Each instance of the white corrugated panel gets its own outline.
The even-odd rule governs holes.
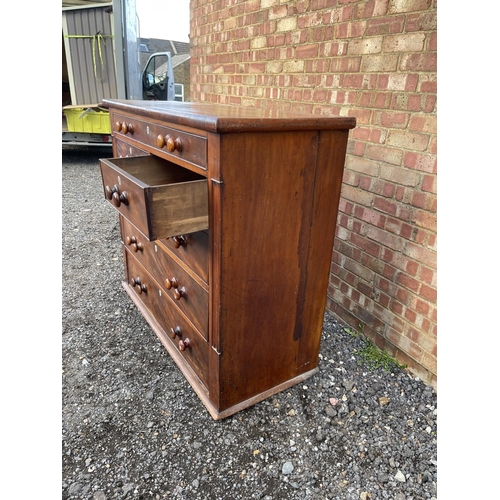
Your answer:
[[[63,11],[63,34],[65,38],[65,42],[68,70],[70,77],[71,96],[73,105],[81,105],[100,104],[103,98],[117,98],[117,86],[113,43],[112,16],[109,7],[96,7]]]

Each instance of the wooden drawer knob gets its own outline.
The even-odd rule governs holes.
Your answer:
[[[108,185],[105,186],[105,192],[106,198],[112,202],[118,208],[122,203],[125,205],[129,205],[128,194],[125,190],[121,194],[117,185],[115,184],[112,188]]]
[[[182,331],[180,327],[176,325],[175,329],[173,328],[170,329],[170,336],[173,340],[174,339],[177,337],[182,337]]]
[[[128,193],[125,191],[121,192],[123,193],[115,192],[113,193],[111,202],[117,207],[121,207],[120,206],[122,203],[128,206],[129,203],[128,198]]]
[[[133,134],[134,132],[134,128],[133,124],[130,123],[128,124],[124,122],[122,123],[121,124],[121,131],[123,134],[127,134],[128,133]]]
[[[143,251],[144,247],[142,243],[137,241],[137,240],[136,236],[127,236],[125,242],[127,246],[130,246],[133,252],[142,251]]]
[[[189,349],[192,347],[189,338],[185,338],[187,339],[181,340],[179,342],[179,349],[182,351],[186,351],[184,350]]]
[[[160,135],[157,139],[157,143],[158,147],[162,148],[166,145],[167,150],[170,152],[176,151],[181,152],[183,148],[183,144],[181,139],[179,137],[175,138],[168,134],[164,138]]]
[[[179,248],[181,246],[186,246],[187,244],[186,238],[182,235],[178,236],[171,237],[175,248]]]
[[[178,280],[174,277],[170,279],[167,278],[165,281],[165,285],[168,290],[169,290],[172,288],[177,289],[178,287]]]
[[[105,188],[105,194],[107,199],[110,200],[112,199],[114,193],[119,191],[119,189],[117,185],[116,184],[111,188],[110,186],[106,185]]]
[[[183,287],[181,288],[175,288],[174,293],[174,298],[175,300],[179,300],[184,297],[185,299],[187,296],[187,292],[185,288]]]
[[[135,288],[136,287],[137,287],[137,291],[139,294],[146,293],[147,293],[147,286],[144,284],[142,284],[140,277],[138,277],[134,279],[132,278],[130,281],[131,286]]]

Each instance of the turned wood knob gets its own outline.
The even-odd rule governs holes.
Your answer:
[[[119,191],[118,186],[115,184],[111,189],[109,185],[106,185],[105,188],[105,194],[107,199],[110,200],[112,199],[114,193]]]
[[[166,287],[169,291],[172,288],[177,289],[178,285],[178,280],[174,277],[170,279],[167,278],[165,281]]]
[[[128,124],[124,122],[122,124],[121,122],[120,129],[117,131],[121,131],[123,134],[127,134],[128,133],[133,134],[134,129],[133,124],[130,123]]]
[[[158,135],[157,140],[157,145],[159,148],[163,148],[165,145],[165,140],[163,136],[162,135]]]
[[[137,240],[136,236],[127,236],[125,240],[126,245],[131,247],[132,251],[135,252],[139,251],[143,251],[144,247],[142,243],[137,241]]]
[[[132,278],[130,281],[131,286],[135,288],[136,286],[138,294],[147,293],[147,286],[144,284],[142,284],[140,277],[136,277],[138,278]]]
[[[115,123],[115,127],[114,127],[117,132],[121,131],[122,124],[118,121],[116,122]]]
[[[182,235],[178,236],[176,236],[172,237],[173,245],[174,243],[175,248],[179,248],[181,246],[186,246],[187,242],[185,237]]]
[[[189,338],[185,338],[187,339],[181,340],[179,342],[179,349],[182,351],[186,351],[184,350],[189,349],[192,347]]]
[[[176,335],[178,337],[182,337],[182,331],[180,327],[176,325],[175,329],[173,328],[170,329],[170,335],[172,339],[175,339]]]
[[[119,208],[121,204],[127,205],[129,204],[128,197],[128,193],[124,190],[121,194],[117,191],[115,191],[112,195],[112,200],[111,198],[112,204]]]
[[[165,138],[167,150],[170,152],[172,152],[176,151],[181,152],[183,147],[182,140],[178,137],[174,139],[172,136],[168,135]]]
[[[187,293],[185,288],[183,287],[181,288],[175,288],[174,293],[174,298],[175,300],[179,300],[183,297],[185,298],[187,297]]]
[[[169,152],[173,152],[175,149],[175,143],[173,138],[169,135],[165,136],[167,149]]]

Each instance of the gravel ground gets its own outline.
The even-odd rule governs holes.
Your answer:
[[[98,158],[112,156],[109,149],[63,148],[62,167],[62,363],[62,499],[248,499],[424,500],[437,498],[437,398],[435,390],[396,366],[372,368],[362,358],[363,340],[346,332],[343,325],[325,314],[318,374],[307,381],[220,422],[212,419],[122,287],[123,270],[117,213],[104,202]]]

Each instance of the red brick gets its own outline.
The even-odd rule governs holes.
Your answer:
[[[378,212],[375,211],[368,208],[361,207],[357,206],[354,210],[354,215],[363,221],[382,228],[385,226],[386,217]]]
[[[435,231],[437,227],[437,216],[433,214],[423,210],[415,210],[413,213],[412,221],[418,226],[422,227],[429,230]]]
[[[429,113],[437,112],[436,111],[436,95],[426,95],[428,96],[424,96],[424,102],[422,106],[422,111]]]
[[[406,290],[402,288],[398,287],[395,296],[398,300],[400,302],[404,305],[407,305],[409,301],[410,293]]]
[[[399,273],[396,279],[396,282],[416,293],[418,293],[421,286],[420,282],[416,279],[403,273]]]
[[[409,322],[414,323],[416,322],[417,317],[416,312],[409,308],[405,308],[404,315],[404,316]]]
[[[404,156],[403,165],[409,168],[435,174],[436,172],[436,157],[433,155],[422,153],[406,152]]]
[[[419,275],[420,279],[430,285],[435,283],[435,271],[424,266],[420,266],[420,273]]]
[[[393,299],[392,300],[390,305],[390,309],[395,313],[399,315],[402,315],[404,308],[403,304]]]
[[[380,253],[380,246],[377,242],[371,241],[365,238],[355,234],[351,234],[350,238],[350,242],[355,245],[362,250],[373,256],[378,257]]]
[[[421,74],[419,80],[419,85],[418,90],[423,93],[437,93],[437,74],[428,73],[426,74]]]
[[[426,49],[430,51],[437,51],[437,34],[438,33],[434,32],[428,35]]]
[[[435,288],[422,284],[421,287],[420,292],[420,296],[425,299],[431,302],[435,303],[437,299],[437,293]]]
[[[431,115],[427,114],[425,115],[416,115],[412,116],[409,127],[410,130],[415,131],[421,132],[429,134],[437,134],[437,119],[436,115]]]
[[[379,210],[390,215],[395,215],[397,212],[397,205],[393,202],[386,199],[384,198],[376,197],[375,196],[373,205],[375,209]]]
[[[404,29],[405,20],[405,16],[389,16],[391,17],[377,18],[373,18],[368,20],[366,29],[365,36],[370,36],[387,34],[402,33]]]
[[[437,191],[436,183],[437,179],[435,175],[426,175],[423,177],[422,184],[422,190],[426,192],[433,193],[435,194]]]
[[[349,141],[348,146],[347,153],[353,154],[362,157],[364,156],[366,147],[364,143],[362,142],[351,140],[353,141]]]
[[[415,304],[415,309],[418,313],[423,315],[427,315],[430,309],[429,304],[419,299],[416,299]]]
[[[401,58],[400,65],[400,71],[437,71],[437,54],[434,52],[425,52],[427,53],[415,54],[403,54]]]
[[[342,198],[341,197],[339,204],[339,211],[342,212],[346,213],[347,215],[351,215],[353,211],[354,205],[351,203]]]
[[[361,36],[365,33],[366,27],[366,21],[359,21],[357,22],[350,22],[338,24],[336,27],[336,38],[340,39],[343,38],[356,38]]]
[[[408,260],[406,264],[405,271],[411,276],[416,277],[419,267],[420,267],[418,263],[414,262],[415,261]]]
[[[356,109],[349,109],[348,112],[348,116],[355,117],[357,121],[357,123],[362,124],[370,124],[371,112],[370,110]]]

